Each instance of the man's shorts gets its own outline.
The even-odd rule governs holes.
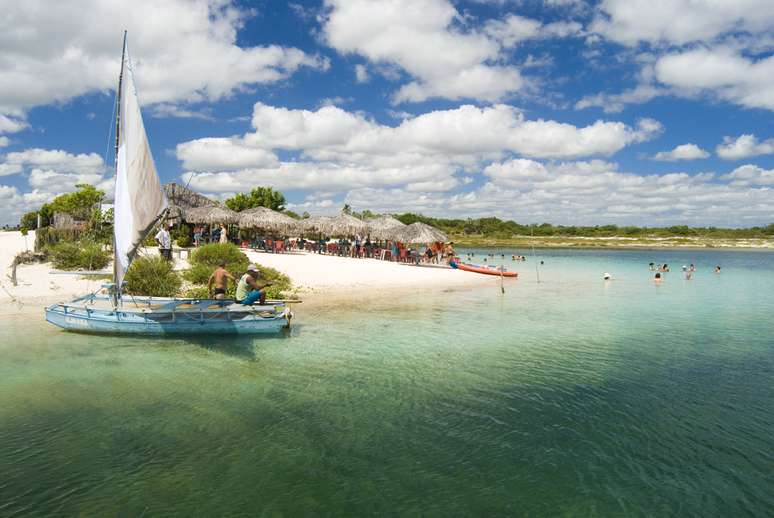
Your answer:
[[[239,303],[245,305],[250,305],[254,303],[259,300],[263,292],[262,290],[254,290],[249,292],[245,298]]]

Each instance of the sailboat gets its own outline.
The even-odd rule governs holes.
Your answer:
[[[292,314],[290,308],[282,301],[267,302],[261,305],[243,305],[234,301],[207,299],[190,299],[138,296],[123,293],[122,287],[125,274],[146,236],[164,218],[168,204],[157,173],[141,114],[125,33],[117,94],[115,199],[114,210],[114,254],[112,282],[103,285],[99,292],[83,296],[69,302],[51,305],[45,309],[46,321],[69,331],[104,334],[138,334],[155,335],[178,334],[247,334],[276,332],[289,327]]]

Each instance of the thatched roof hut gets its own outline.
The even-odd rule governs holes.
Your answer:
[[[328,233],[331,226],[330,222],[332,218],[327,216],[314,216],[300,221],[300,229],[306,233],[310,233],[314,232],[319,233]]]
[[[341,213],[333,218],[331,218],[330,224],[330,234],[346,236],[360,234],[360,235],[368,233],[368,225],[363,221],[349,214]]]
[[[382,215],[365,221],[369,229],[368,230],[372,238],[379,239],[387,239],[392,240],[398,231],[406,226],[404,223],[389,215]]]
[[[179,206],[189,208],[205,206],[216,206],[218,203],[184,186],[174,183],[168,183],[163,186],[164,191],[170,203]]]
[[[216,205],[214,206],[205,206],[183,209],[182,214],[182,219],[189,223],[214,225],[215,224],[230,224],[237,223],[239,219],[239,213],[222,206]]]
[[[241,228],[259,229],[271,232],[278,232],[288,234],[296,231],[299,227],[299,221],[279,212],[270,209],[265,207],[255,207],[238,213],[238,223]]]
[[[220,205],[215,201],[210,199],[184,186],[174,183],[164,184],[163,188],[169,203],[166,220],[185,220],[184,211],[199,207],[212,207]],[[192,223],[199,223],[192,221],[188,221]]]
[[[443,242],[448,241],[448,236],[443,232],[436,228],[421,222],[415,222],[399,230],[394,237],[395,240],[405,243],[418,244],[424,243]]]
[[[363,235],[367,234],[369,229],[367,223],[355,217],[345,213],[341,213],[335,217],[322,216],[318,216],[306,219],[301,221],[302,229],[309,231],[316,231],[331,236],[351,236],[357,234]]]

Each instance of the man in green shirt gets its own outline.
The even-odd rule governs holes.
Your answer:
[[[260,285],[256,282],[260,276],[260,272],[254,264],[249,264],[247,268],[247,272],[241,277],[237,285],[236,292],[236,300],[243,305],[249,305],[253,304],[258,300],[260,304],[264,304],[266,296],[265,288],[272,285],[271,281]]]

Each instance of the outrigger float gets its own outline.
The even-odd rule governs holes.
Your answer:
[[[124,32],[121,69],[117,91],[115,203],[114,208],[114,243],[113,282],[104,285],[100,291],[68,302],[51,305],[45,311],[47,321],[68,331],[104,334],[147,335],[192,334],[252,334],[277,332],[289,327],[292,316],[288,301],[268,301],[261,305],[243,305],[231,300],[165,298],[127,295],[122,293],[124,275],[146,236],[165,215],[168,203],[157,174],[142,118]]]

